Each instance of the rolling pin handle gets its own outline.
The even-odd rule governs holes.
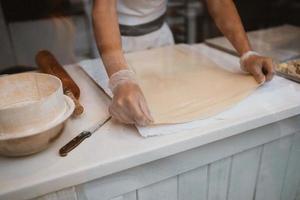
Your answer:
[[[75,97],[71,91],[67,90],[66,92],[65,90],[65,94],[72,99],[75,105],[75,110],[74,108],[73,116],[76,117],[82,114],[84,110],[83,106],[80,104],[80,103]]]

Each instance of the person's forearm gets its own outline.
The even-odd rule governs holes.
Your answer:
[[[93,11],[93,20],[94,32],[98,49],[101,56],[107,72],[109,76],[122,69],[128,68],[123,54],[120,34],[117,16],[116,9],[116,0],[94,0]]]
[[[233,0],[206,0],[208,7],[208,9],[217,26],[224,35],[231,43],[240,55],[242,55],[248,51],[252,50],[251,49],[248,39],[243,26],[240,18],[234,3]]]

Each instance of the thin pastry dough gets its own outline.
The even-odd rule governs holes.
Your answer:
[[[136,72],[136,77],[144,94],[155,124],[168,124],[189,122],[198,119],[203,119],[217,114],[231,107],[239,102],[249,95],[259,86],[252,76],[243,74],[228,72],[217,65],[208,58],[182,45],[177,45],[127,54],[126,55],[127,61],[131,69]]]

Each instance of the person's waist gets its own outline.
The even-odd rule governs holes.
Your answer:
[[[120,31],[122,36],[140,36],[145,35],[160,29],[163,25],[165,21],[165,18],[166,14],[164,13],[158,17],[148,22],[147,22],[140,24],[134,25],[130,25],[122,24],[122,22],[119,23]]]

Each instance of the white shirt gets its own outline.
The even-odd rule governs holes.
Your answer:
[[[152,21],[156,19],[166,12],[167,4],[167,0],[117,0],[117,8],[119,19],[119,23],[125,25],[134,25],[143,24]]]

